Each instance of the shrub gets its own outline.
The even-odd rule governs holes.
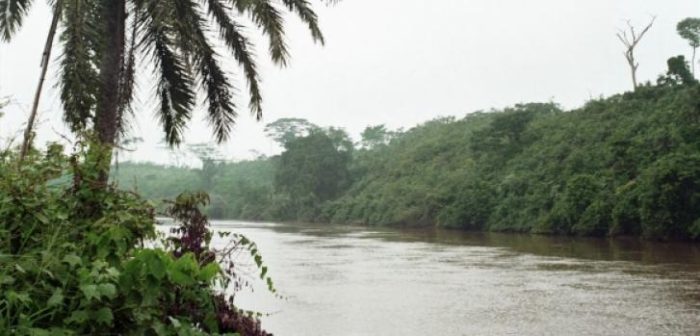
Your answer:
[[[144,243],[155,238],[155,213],[152,204],[143,200],[136,194],[97,184],[90,155],[83,152],[66,158],[61,147],[53,145],[44,153],[34,152],[19,166],[13,153],[0,154],[0,252],[0,328],[3,334],[60,335],[105,334],[142,335],[189,335],[214,334],[267,335],[253,315],[241,311],[233,305],[231,290],[241,290],[242,282],[229,259],[233,251],[247,248],[271,290],[275,290],[254,244],[240,235],[227,234],[232,240],[224,250],[218,251],[209,246],[211,238],[207,218],[198,210],[208,202],[206,194],[183,194],[170,204],[168,212],[179,225],[171,238],[160,247],[147,248]]]

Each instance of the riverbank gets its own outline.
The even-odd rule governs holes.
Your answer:
[[[647,85],[630,92],[591,101],[581,108],[565,111],[553,103],[522,104],[496,111],[471,113],[461,119],[450,117],[433,120],[401,132],[390,132],[383,128],[368,128],[374,136],[353,147],[346,134],[336,128],[325,129],[305,123],[315,135],[294,137],[279,156],[235,163],[216,162],[203,156],[203,169],[165,167],[149,164],[122,164],[117,179],[124,187],[137,189],[151,200],[170,198],[175,189],[207,190],[213,197],[208,212],[212,217],[242,218],[256,220],[349,223],[377,226],[432,226],[480,231],[586,236],[638,236],[653,240],[700,240],[700,85],[693,83],[686,85]]]

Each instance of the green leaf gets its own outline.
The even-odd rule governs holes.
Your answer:
[[[82,262],[81,258],[74,254],[68,254],[70,255],[66,255],[63,259],[63,262],[65,262],[74,267]]]
[[[212,279],[219,273],[220,269],[218,264],[213,262],[212,262],[203,267],[200,271],[199,275],[199,279],[206,282],[210,281]]]
[[[193,253],[187,253],[175,261],[172,265],[170,272],[171,279],[176,283],[182,285],[190,285],[196,282],[196,278],[193,278],[193,274],[198,271],[198,264],[194,257]]]
[[[155,321],[151,327],[152,330],[159,336],[165,336],[170,334],[167,331],[166,327],[163,323],[159,321]]]
[[[57,306],[62,304],[64,297],[63,292],[62,294],[62,290],[63,289],[57,288],[47,302],[47,307],[52,307]]]
[[[97,285],[82,285],[84,286],[80,286],[80,291],[81,290],[88,301],[92,299],[99,299],[99,296],[98,289]]]
[[[113,320],[113,316],[112,311],[110,308],[104,307],[97,310],[94,314],[94,319],[99,323],[107,325],[111,324]]]
[[[71,323],[74,322],[78,324],[81,324],[88,320],[89,316],[86,310],[77,310],[72,313],[70,317],[66,320],[67,323]]]
[[[196,282],[194,280],[189,274],[183,272],[179,269],[173,269],[171,270],[170,271],[170,277],[172,281],[176,284],[181,285],[190,285]]]
[[[107,269],[106,269],[105,273],[111,278],[113,279],[117,279],[119,277],[120,273],[116,268],[111,267]]]
[[[166,267],[161,259],[157,255],[153,254],[146,259],[146,263],[148,268],[149,274],[153,276],[159,280],[163,278],[166,274]]]
[[[26,304],[30,303],[31,301],[30,297],[29,297],[28,293],[24,292],[20,292],[20,293],[13,291],[8,291],[6,295],[6,296],[10,302],[20,302]]]
[[[97,286],[97,292],[102,296],[112,299],[117,296],[116,295],[116,288],[114,284],[108,283],[104,283]]]
[[[15,278],[11,277],[13,276],[5,275],[0,275],[0,285],[10,285],[14,283],[15,282]]]
[[[177,319],[170,316],[168,316],[168,318],[173,326],[173,327],[178,328],[182,325],[181,324]]]
[[[45,224],[49,224],[50,221],[49,220],[47,216],[40,212],[36,212],[35,215],[35,216],[41,223]]]
[[[33,336],[51,336],[51,334],[48,330],[36,328],[32,328],[28,330],[28,335]]]

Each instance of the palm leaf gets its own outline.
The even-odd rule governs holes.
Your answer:
[[[233,124],[237,115],[232,97],[233,86],[217,61],[217,56],[206,37],[203,28],[207,26],[197,4],[188,0],[182,0],[174,3],[173,18],[180,41],[187,41],[186,49],[182,48],[191,58],[193,69],[197,71],[198,76],[206,93],[206,100],[208,107],[208,120],[213,127],[216,140],[222,142],[228,139]]]
[[[220,0],[207,0],[209,13],[219,28],[220,37],[225,43],[243,69],[247,81],[250,98],[249,105],[252,113],[258,119],[262,119],[262,97],[259,85],[260,81],[253,53],[254,47],[247,37],[241,32],[243,27],[232,20],[229,15],[228,10]]]
[[[186,124],[191,118],[191,111],[194,105],[195,94],[193,90],[193,80],[187,69],[185,60],[175,52],[173,47],[174,43],[171,37],[174,33],[171,27],[166,24],[168,20],[167,11],[160,2],[152,2],[146,6],[137,6],[139,24],[144,28],[144,34],[139,43],[152,57],[156,69],[157,85],[156,89],[160,104],[157,113],[165,134],[165,140],[170,145],[179,145],[182,141]]]
[[[32,0],[0,0],[0,34],[3,41],[10,41],[13,35],[22,24],[24,18],[27,14],[32,4]]]
[[[305,0],[283,0],[283,2],[291,12],[292,11],[296,12],[299,17],[302,21],[306,23],[314,40],[322,44],[326,43],[325,42],[323,35],[318,24],[318,18],[316,14],[311,7],[309,1]]]
[[[230,0],[233,4],[240,14],[248,15],[258,27],[262,29],[263,34],[267,36],[269,40],[269,50],[271,57],[274,62],[283,66],[287,64],[289,53],[284,36],[284,21],[280,11],[268,0]]]
[[[138,24],[136,20],[132,20],[132,28],[131,35],[129,38],[129,47],[126,53],[125,63],[124,63],[120,72],[119,95],[119,104],[118,111],[119,115],[117,119],[119,124],[117,128],[122,136],[126,133],[129,123],[128,115],[133,115],[132,104],[134,96],[136,54],[138,34]]]
[[[96,103],[98,76],[95,60],[96,53],[95,44],[97,33],[90,16],[95,11],[90,2],[79,0],[63,0],[64,27],[60,38],[63,44],[63,54],[61,58],[61,93],[60,97],[64,110],[64,119],[73,131],[83,130],[92,117],[93,109]]]

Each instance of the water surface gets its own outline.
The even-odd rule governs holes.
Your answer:
[[[469,233],[437,230],[403,230],[313,225],[291,225],[229,221],[215,221],[214,228],[242,233],[257,242],[279,291],[286,299],[279,299],[264,291],[261,282],[251,291],[240,293],[237,298],[239,306],[264,313],[263,326],[277,335],[700,335],[700,248],[694,244],[642,242],[638,240],[576,239],[521,235]]]

